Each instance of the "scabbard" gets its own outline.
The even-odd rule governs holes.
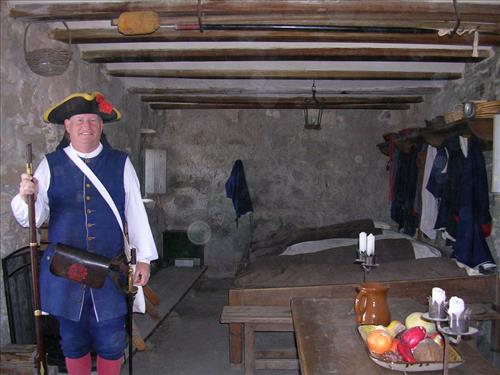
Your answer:
[[[127,317],[127,323],[126,325],[128,337],[128,344],[129,352],[128,359],[129,375],[133,375],[133,307],[135,295],[136,294],[130,293],[127,296],[127,308],[128,312]]]
[[[129,375],[133,375],[133,308],[135,296],[137,293],[138,288],[133,285],[134,270],[132,266],[136,264],[136,250],[132,248],[131,251],[131,258],[128,266],[127,285],[125,292],[127,299],[127,308],[128,312],[127,323],[127,330],[129,342],[129,356],[128,360],[129,366]]]

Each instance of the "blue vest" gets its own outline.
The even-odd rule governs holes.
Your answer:
[[[111,209],[93,185],[68,157],[62,149],[46,155],[51,175],[48,195],[50,211],[49,230],[49,245],[40,263],[40,292],[42,309],[50,314],[76,321],[80,319],[85,289],[84,285],[53,275],[49,269],[50,261],[53,254],[53,244],[61,243],[111,258],[120,254],[123,250],[123,237],[122,232]],[[112,197],[124,223],[125,196],[123,175],[127,154],[105,147],[97,157],[85,160],[87,165],[101,181]],[[95,312],[99,321],[115,318],[126,314],[126,302],[123,292],[118,289],[108,276],[104,285],[101,289],[91,289]]]

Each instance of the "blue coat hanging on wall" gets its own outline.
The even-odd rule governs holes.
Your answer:
[[[445,228],[448,233],[457,240],[453,243],[454,255],[458,261],[472,267],[491,265],[495,263],[485,238],[490,234],[492,219],[489,210],[489,199],[487,175],[483,156],[478,139],[474,136],[469,136],[466,157],[462,151],[459,137],[455,136],[446,140],[439,149],[432,169],[427,188],[439,201],[439,212],[435,226],[436,229]]]
[[[236,223],[238,224],[238,218],[248,212],[253,212],[253,208],[251,199],[249,193],[242,161],[240,160],[236,160],[233,166],[230,176],[225,184],[226,194],[227,197],[232,199],[234,208],[236,213]]]

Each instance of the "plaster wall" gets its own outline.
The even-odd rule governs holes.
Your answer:
[[[133,164],[137,165],[139,158],[139,131],[141,112],[139,101],[134,95],[128,95],[118,80],[109,78],[101,73],[100,67],[79,62],[77,49],[73,48],[74,57],[66,72],[57,77],[41,77],[31,71],[24,60],[23,41],[25,24],[8,17],[9,7],[3,0],[0,4],[1,9],[0,70],[1,89],[0,108],[0,135],[1,139],[0,164],[1,189],[0,194],[0,254],[2,258],[28,244],[28,230],[19,226],[11,214],[10,202],[16,193],[19,185],[19,176],[25,169],[25,145],[32,142],[33,152],[33,161],[35,168],[45,153],[54,150],[63,135],[63,127],[44,123],[42,119],[43,112],[71,93],[97,90],[102,92],[113,104],[123,112],[123,121],[105,126],[105,131],[111,144],[115,147],[130,153]],[[28,35],[28,50],[44,47],[53,47],[65,48],[65,45],[48,42],[48,30],[42,24],[33,24]],[[3,285],[0,289],[0,298],[1,302],[0,319],[1,344],[9,342],[8,325]]]

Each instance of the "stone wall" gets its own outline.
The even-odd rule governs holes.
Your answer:
[[[128,94],[118,80],[109,78],[100,72],[100,67],[79,62],[79,51],[73,47],[74,58],[66,72],[56,77],[42,77],[33,73],[25,63],[23,48],[24,24],[9,17],[9,9],[7,4],[1,1],[1,51],[0,75],[2,92],[0,104],[0,134],[1,142],[0,165],[1,190],[0,201],[0,254],[2,258],[28,244],[28,230],[19,226],[12,216],[10,208],[10,201],[17,192],[19,184],[19,176],[25,169],[25,147],[28,142],[33,144],[33,160],[35,167],[46,153],[55,149],[63,134],[63,127],[44,123],[42,119],[43,112],[68,95],[75,92],[100,90],[118,108],[123,111],[123,121],[104,127],[110,143],[115,147],[129,152],[135,166],[139,161],[139,129],[142,108],[137,97]],[[28,35],[28,50],[44,47],[66,47],[49,41],[47,28],[41,24],[33,24]],[[1,345],[9,340],[4,291],[3,285],[0,289],[1,308],[0,319]]]
[[[382,141],[382,134],[408,127],[424,127],[426,120],[441,115],[463,101],[478,98],[495,99],[497,57],[479,64],[465,66],[465,79],[448,84],[441,92],[427,97],[424,103],[417,105],[410,111],[367,111],[325,110],[322,131],[304,130],[302,112],[293,110],[159,111],[147,114],[147,125],[157,130],[156,135],[148,137],[145,147],[167,149],[167,194],[158,196],[159,206],[165,211],[165,228],[186,230],[193,222],[204,221],[211,228],[211,238],[205,247],[205,262],[209,265],[208,274],[214,276],[228,276],[234,273],[236,264],[251,241],[264,238],[272,231],[287,227],[314,227],[352,219],[367,217],[391,223],[387,198],[387,158],[378,151],[376,144]],[[243,161],[255,213],[241,219],[237,228],[234,221],[235,215],[230,198],[226,198],[224,185],[237,158]],[[497,249],[500,236],[498,198],[492,196],[491,207],[494,218],[494,232],[489,240],[493,252]],[[486,151],[487,169],[491,172],[491,153]]]
[[[266,110],[186,111],[176,110],[150,113],[149,125],[157,130],[156,136],[150,136],[146,147],[167,149],[167,194],[159,196],[160,205],[165,209],[167,229],[187,229],[193,222],[200,221],[207,223],[211,229],[211,240],[205,245],[205,258],[209,275],[226,276],[233,274],[237,263],[252,239],[263,239],[272,231],[287,227],[315,227],[358,218],[372,218],[389,222],[386,162],[388,158],[381,154],[376,146],[382,140],[382,134],[411,124],[402,111],[384,111],[328,110],[324,112],[322,130],[305,130],[302,110]],[[255,213],[241,218],[237,228],[232,201],[226,197],[224,185],[230,174],[233,162],[242,159]]]

